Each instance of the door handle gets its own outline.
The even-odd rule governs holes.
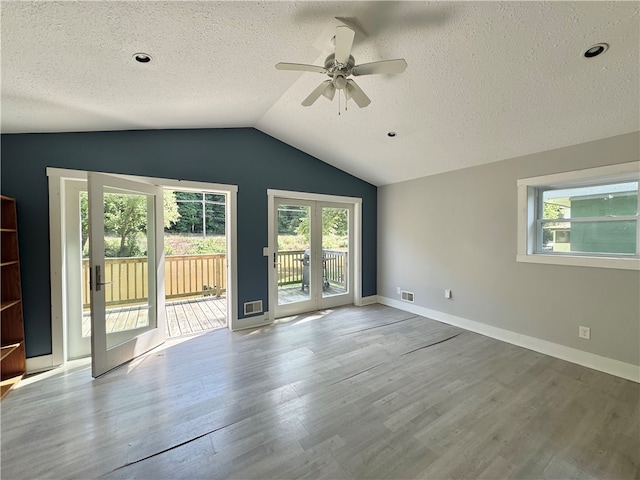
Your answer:
[[[107,282],[102,282],[101,279],[101,268],[98,264],[95,268],[96,284],[96,289],[95,287],[96,292],[101,290],[101,286],[106,285],[113,284],[114,282],[113,281]]]

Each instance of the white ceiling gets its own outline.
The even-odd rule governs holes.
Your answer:
[[[4,133],[219,127],[254,127],[322,160],[377,185],[382,185],[640,130],[639,2],[221,2],[143,1],[34,2],[2,1],[1,63],[2,67],[1,129]],[[277,71],[273,66],[280,61],[320,64],[331,50],[331,39],[337,16],[360,28],[352,53],[358,63],[404,57],[409,65],[404,74],[357,77],[357,81],[373,102],[362,110],[350,101],[347,111],[338,116],[338,100],[319,99],[311,108],[299,104],[325,77],[315,73]],[[605,55],[588,60],[581,53],[598,41],[611,44]],[[152,63],[137,64],[131,56],[138,51],[152,54]],[[398,132],[395,138],[387,137],[389,131]]]

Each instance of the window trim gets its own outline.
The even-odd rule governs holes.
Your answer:
[[[640,258],[638,254],[605,255],[592,253],[580,254],[567,252],[543,253],[536,253],[537,240],[536,236],[538,229],[536,229],[537,192],[539,188],[559,187],[567,188],[628,181],[640,181],[640,161],[626,163],[520,179],[517,180],[517,201],[518,209],[516,262],[577,266],[634,270],[640,270]],[[640,251],[640,218],[636,217],[639,223],[636,232],[637,251]]]

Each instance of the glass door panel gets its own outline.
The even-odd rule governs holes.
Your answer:
[[[97,376],[164,342],[165,335],[163,248],[163,196],[160,188],[99,174],[89,174],[89,199],[90,291],[92,362],[93,375]]]
[[[310,301],[312,289],[314,284],[314,277],[312,273],[311,250],[311,206],[292,202],[283,203],[277,202],[276,219],[276,247],[275,262],[277,281],[278,306],[287,305]]]
[[[274,276],[272,280],[277,298],[275,313],[276,318],[353,303],[353,263],[350,259],[350,254],[353,248],[353,206],[349,204],[280,198],[274,198]]]
[[[332,207],[322,206],[322,257],[323,279],[322,298],[349,293],[349,241],[350,209],[343,207]]]
[[[105,324],[107,335],[107,348],[109,349],[133,338],[143,331],[156,328],[157,323],[154,294],[149,292],[150,280],[155,284],[155,270],[151,268],[148,253],[154,251],[155,233],[153,228],[149,229],[147,219],[153,217],[153,195],[142,193],[128,192],[110,188],[105,190],[103,202],[105,219],[104,226],[105,261],[103,276],[106,310]],[[128,225],[144,225],[136,229],[128,230]]]

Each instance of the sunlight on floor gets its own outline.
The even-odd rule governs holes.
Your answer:
[[[273,322],[274,324],[287,323],[292,323],[292,325],[298,325],[308,323],[312,321],[321,319],[327,315],[333,312],[335,310],[326,309],[328,310],[320,310],[309,314],[293,315],[295,316],[285,317],[278,319]]]
[[[91,356],[79,359],[71,360],[60,366],[54,367],[45,371],[30,374],[18,383],[13,389],[21,388],[55,376],[63,376],[77,373],[88,369],[90,376],[91,364]],[[198,337],[214,330],[210,330],[206,332],[199,332],[195,334],[169,339],[163,344],[141,355],[129,362],[123,365],[127,367],[127,374],[132,371],[150,356],[155,355],[167,349]]]
[[[91,366],[91,358],[89,357],[69,361],[65,364],[43,372],[30,374],[16,385],[13,389],[17,389],[56,376],[62,376],[84,370],[90,370]]]

